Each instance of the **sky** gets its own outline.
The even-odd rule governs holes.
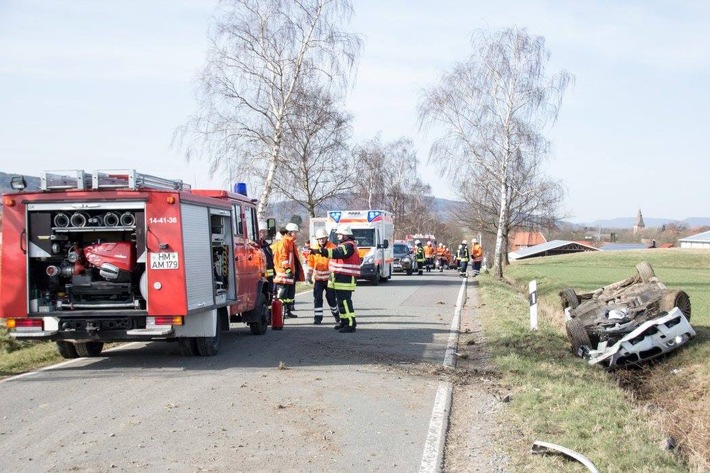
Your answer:
[[[443,74],[471,54],[470,38],[477,31],[517,26],[544,38],[551,56],[546,68],[550,75],[563,69],[575,75],[575,83],[565,95],[557,123],[543,132],[554,146],[545,170],[551,178],[560,180],[567,191],[562,212],[568,221],[583,223],[607,218],[634,217],[640,208],[644,217],[678,219],[710,216],[706,187],[710,168],[705,140],[710,131],[707,113],[710,108],[710,2],[635,0],[620,1],[508,0],[353,0],[355,14],[347,29],[362,36],[365,44],[345,106],[354,114],[354,139],[364,141],[379,133],[385,142],[408,136],[415,141],[423,177],[436,197],[458,199],[454,188],[438,175],[436,164],[428,162],[429,147],[436,134],[418,129],[416,107],[423,89],[434,86]],[[174,131],[197,110],[196,77],[205,63],[209,26],[217,0],[0,0],[0,171],[38,176],[44,170],[73,169],[133,169],[152,175],[179,178],[197,187],[225,187],[224,177],[208,175],[206,162],[186,161],[180,150],[171,145]]]

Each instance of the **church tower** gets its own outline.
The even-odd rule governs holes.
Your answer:
[[[645,225],[643,219],[641,210],[639,208],[633,230],[634,235],[638,234],[638,232],[645,228]]]

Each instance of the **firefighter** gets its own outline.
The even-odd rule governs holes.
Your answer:
[[[421,275],[423,274],[423,267],[425,263],[425,255],[423,247],[422,249],[422,244],[420,240],[416,240],[415,243],[416,247],[415,252],[415,258],[418,264],[418,274]]]
[[[330,279],[328,286],[335,290],[339,309],[340,323],[333,327],[343,333],[350,333],[355,332],[357,326],[354,309],[352,302],[352,294],[356,286],[356,279],[360,274],[360,259],[356,242],[350,226],[341,224],[336,230],[336,234],[339,244],[334,248],[321,247],[311,250],[312,253],[317,253],[330,259],[329,265]]]
[[[300,249],[301,260],[304,267],[304,269],[307,265],[308,258],[310,254],[310,240],[307,240],[301,250]],[[306,282],[309,282],[308,278],[306,278]]]
[[[460,270],[459,277],[467,277],[466,271],[469,259],[469,251],[467,247],[467,241],[463,240],[458,250],[457,255],[457,259],[459,262],[459,272]]]
[[[426,247],[425,245],[424,250],[426,261],[426,271],[430,273],[433,265],[435,252],[431,241],[428,241]]]
[[[274,266],[275,274],[274,281],[276,285],[276,297],[282,301],[286,318],[294,318],[298,316],[293,313],[295,301],[295,282],[305,280],[296,241],[299,228],[295,223],[288,223],[285,228],[287,232],[282,238],[274,251]]]
[[[439,272],[443,272],[443,270],[445,263],[445,251],[444,244],[440,242],[436,250],[437,265],[438,265]]]
[[[483,251],[481,246],[476,238],[471,239],[472,246],[471,251],[472,266],[473,272],[473,277],[477,277],[480,273],[483,257]]]
[[[258,244],[265,256],[267,270],[266,273],[266,277],[268,281],[269,295],[268,303],[270,304],[273,293],[274,267],[273,251],[268,241],[267,242],[268,232],[267,223],[264,221],[258,221],[259,233],[259,240]]]
[[[322,323],[323,315],[323,293],[325,290],[325,296],[336,324],[340,324],[340,319],[337,299],[335,289],[329,286],[329,282],[331,274],[329,268],[329,259],[315,252],[311,253],[309,248],[309,253],[307,259],[307,279],[313,283],[314,311],[314,324],[318,325]],[[332,249],[336,248],[336,245],[328,240],[328,234],[325,229],[318,229],[315,236],[317,244],[313,249],[318,250],[321,248]]]

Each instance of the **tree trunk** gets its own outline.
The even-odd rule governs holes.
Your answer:
[[[273,186],[273,181],[279,159],[282,136],[282,125],[283,119],[281,118],[277,121],[275,129],[273,144],[271,148],[271,154],[269,166],[266,178],[264,182],[264,187],[257,209],[257,219],[262,221],[266,220],[266,210],[268,206],[268,202]]]

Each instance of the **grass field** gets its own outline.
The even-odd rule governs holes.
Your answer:
[[[580,465],[578,470],[567,461],[556,456],[530,458],[530,446],[535,439],[564,445],[587,456],[603,471],[710,471],[710,400],[708,393],[710,380],[710,252],[674,249],[632,252],[598,252],[540,258],[517,262],[506,268],[506,277],[511,284],[496,282],[487,276],[481,278],[484,329],[503,383],[509,385],[513,394],[506,422],[516,426],[512,438],[501,440],[511,446],[516,471],[587,471]],[[687,345],[663,359],[634,368],[608,372],[597,366],[591,366],[571,353],[564,329],[564,318],[557,293],[564,287],[572,287],[581,292],[598,288],[634,275],[636,264],[642,261],[650,262],[659,280],[671,288],[683,289],[689,294],[692,305],[692,325],[699,335]],[[538,332],[530,332],[527,286],[533,278],[537,281],[541,310]],[[671,436],[678,446],[672,450],[662,449]]]

